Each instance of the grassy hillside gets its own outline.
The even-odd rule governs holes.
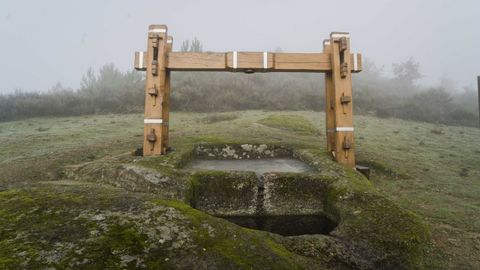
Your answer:
[[[426,259],[426,267],[432,269],[480,269],[480,130],[474,128],[439,126],[393,119],[381,119],[358,115],[355,120],[358,163],[370,166],[373,170],[372,181],[376,187],[400,205],[420,215],[432,228],[432,239]],[[41,118],[22,121],[0,123],[0,191],[14,187],[39,185],[43,182],[62,179],[64,166],[127,152],[140,145],[142,138],[142,116],[138,114],[53,118]],[[174,146],[176,138],[188,136],[195,140],[207,140],[211,136],[219,135],[234,140],[245,138],[259,142],[267,138],[271,141],[295,143],[300,142],[307,143],[325,151],[324,114],[311,112],[275,112],[247,111],[223,114],[173,113],[171,117],[171,139]],[[297,119],[308,120],[303,123]]]

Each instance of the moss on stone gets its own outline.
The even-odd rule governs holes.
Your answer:
[[[339,217],[340,223],[333,235],[343,239],[358,252],[369,258],[376,267],[385,267],[393,269],[410,269],[419,267],[424,248],[430,236],[429,229],[417,216],[393,203],[373,189],[371,184],[366,179],[351,171],[345,170],[347,177],[342,178],[331,185],[327,197],[327,211]]]
[[[191,190],[192,198],[189,200],[194,207],[213,215],[253,215],[255,211],[257,190],[257,176],[252,172],[234,172],[212,171],[199,171],[192,175],[191,183]]]
[[[216,218],[209,216],[204,213],[179,202],[171,201],[160,201],[159,203],[165,204],[173,207],[179,210],[192,221],[192,225],[198,229],[194,239],[205,249],[206,255],[216,259],[224,268],[220,267],[220,269],[304,269],[302,258],[292,253],[269,237],[267,233],[253,230],[245,229],[232,224],[222,219]]]
[[[0,235],[0,269],[17,269],[21,268],[38,269],[52,268],[63,269],[67,268],[82,269],[190,269],[198,267],[208,269],[301,269],[301,260],[271,239],[264,233],[244,229],[220,219],[214,218],[178,201],[156,200],[147,195],[132,194],[116,189],[106,188],[94,185],[86,187],[51,185],[25,190],[8,190],[0,193]]]
[[[290,242],[275,241],[265,233],[241,228],[226,221],[211,217],[180,202],[159,200],[158,204],[178,210],[188,222],[197,247],[202,246],[199,250],[187,248],[178,250],[179,257],[194,258],[199,263],[208,263],[220,268],[255,268],[259,265],[270,267],[258,261],[262,250],[270,258],[280,259],[281,268],[309,267],[304,262],[312,259],[331,266],[351,265],[345,268],[367,268],[386,267],[396,269],[416,268],[420,265],[423,248],[429,237],[429,230],[418,217],[392,203],[376,191],[370,181],[356,171],[337,164],[321,149],[301,143],[285,145],[274,142],[264,144],[253,141],[246,142],[239,139],[210,136],[184,137],[174,142],[175,151],[163,156],[141,158],[132,165],[146,168],[175,181],[166,182],[168,186],[159,189],[164,191],[157,194],[162,198],[175,198],[214,215],[255,214],[257,179],[254,173],[235,173],[212,171],[197,172],[192,174],[182,168],[191,160],[202,155],[228,154],[226,158],[260,157],[290,155],[307,163],[316,170],[311,174],[280,174],[265,183],[265,204],[268,214],[291,214],[295,212],[321,213],[338,222],[339,226],[325,240],[314,242],[319,245],[318,250],[332,255],[311,257],[304,254],[294,254],[302,241],[307,244],[306,238],[289,247]],[[113,231],[95,242],[98,247],[113,240],[107,237],[117,235],[122,242],[129,242],[134,249],[139,248],[145,236],[138,232],[138,221],[134,218],[126,220],[125,227],[107,227]],[[143,258],[144,265],[161,268],[172,268],[173,259],[166,256],[160,258]],[[122,262],[116,257],[112,257],[112,266]],[[164,196],[166,191],[178,193],[174,196]],[[263,152],[258,155],[250,154],[260,148]],[[324,261],[332,257],[336,258],[333,263]],[[170,189],[177,184],[179,188]],[[187,263],[178,268],[186,267]]]
[[[268,173],[263,176],[264,181],[265,205],[265,212],[270,215],[297,215],[324,214],[324,202],[328,189],[328,185],[335,179],[331,177],[314,174],[292,173]]]
[[[429,237],[429,231],[427,226],[423,224],[421,220],[411,212],[402,209],[388,200],[374,192],[360,192],[351,191],[335,196],[333,204],[340,218],[341,222],[334,235],[348,240],[352,246],[356,246],[369,256],[375,261],[377,267],[385,267],[399,269],[411,269],[419,266],[423,249]]]

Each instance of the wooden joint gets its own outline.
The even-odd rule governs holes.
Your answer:
[[[158,96],[158,91],[156,85],[154,85],[154,87],[148,89],[148,93],[150,96],[154,96],[154,97]]]
[[[158,74],[158,61],[156,60],[152,60],[151,67],[151,72],[153,76],[157,76]]]
[[[352,148],[352,144],[350,139],[345,136],[342,144],[343,149],[346,151],[350,150]]]
[[[149,36],[150,39],[152,39],[152,47],[154,48],[158,48],[160,39],[161,39],[160,35],[155,33],[150,33]]]
[[[347,37],[343,36],[339,39],[339,49],[340,53],[342,53],[347,50],[348,46],[348,44]]]
[[[155,129],[152,128],[148,134],[147,135],[147,141],[150,143],[155,143],[157,141],[157,137],[155,133]]]
[[[159,93],[157,88],[155,84],[154,87],[150,88],[149,87],[147,91],[148,95],[150,95],[153,99],[153,104],[151,105],[156,106],[156,102],[158,94]]]
[[[342,105],[344,105],[350,103],[352,100],[351,96],[345,96],[343,93],[341,97],[340,96],[340,101]]]
[[[348,64],[347,62],[343,62],[342,64],[341,62],[340,72],[341,78],[346,78],[348,74]]]

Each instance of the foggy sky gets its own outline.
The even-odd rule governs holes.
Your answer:
[[[169,32],[174,38],[174,50],[178,50],[183,40],[198,37],[208,51],[272,51],[277,47],[293,52],[322,52],[322,41],[333,31],[347,31],[351,33],[352,51],[361,53],[389,71],[392,63],[406,61],[410,56],[420,63],[421,72],[425,75],[422,84],[437,84],[441,76],[445,74],[460,86],[466,85],[473,86],[480,71],[480,1],[473,0],[375,1],[360,1],[350,0],[338,1],[274,0],[268,1],[252,0],[230,1],[225,0],[195,1],[171,0],[167,1],[85,0],[80,1],[50,0],[34,1],[0,0],[0,93],[11,92],[15,87],[30,91],[46,90],[58,82],[74,88],[78,87],[81,77],[89,67],[98,68],[109,61],[124,71],[133,69],[133,52],[145,50],[148,24],[168,24]]]

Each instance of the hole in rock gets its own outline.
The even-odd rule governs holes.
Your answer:
[[[284,216],[219,216],[222,218],[237,225],[251,229],[261,230],[282,235],[283,236],[296,236],[301,235],[322,234],[326,235],[333,231],[337,225],[333,220],[321,215],[288,215]]]
[[[194,169],[229,171],[252,171],[261,174],[268,172],[292,172],[299,173],[312,171],[312,168],[305,163],[299,160],[290,158],[274,158],[268,159],[223,160],[216,160],[200,159],[192,161],[188,166],[189,168]]]

